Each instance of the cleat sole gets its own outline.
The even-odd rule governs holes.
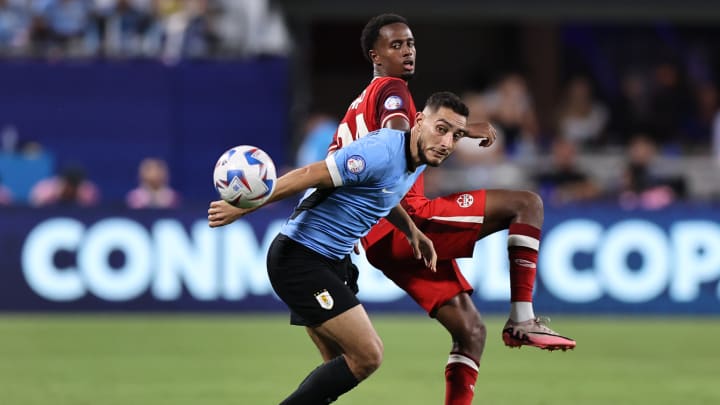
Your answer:
[[[520,348],[523,346],[531,346],[536,347],[542,350],[553,351],[557,350],[561,350],[564,352],[568,350],[572,350],[575,348],[575,344],[553,344],[546,344],[537,342],[533,342],[527,338],[519,339],[513,336],[507,332],[503,332],[502,337],[504,343],[507,347],[514,348]]]

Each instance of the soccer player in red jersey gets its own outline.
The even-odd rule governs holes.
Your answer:
[[[446,385],[446,405],[471,405],[486,337],[486,327],[470,296],[473,289],[461,273],[455,259],[471,256],[477,240],[501,230],[508,230],[508,256],[510,267],[511,304],[509,318],[502,331],[502,338],[506,345],[513,347],[527,345],[549,350],[575,348],[575,341],[556,333],[534,314],[532,300],[543,216],[543,203],[538,195],[529,191],[499,190],[479,190],[465,191],[430,200],[424,196],[424,183],[422,175],[402,201],[402,205],[418,226],[433,242],[438,255],[437,271],[433,272],[415,258],[403,234],[385,220],[381,220],[361,241],[369,261],[406,292],[451,334],[452,346],[445,369]],[[415,40],[405,18],[390,13],[373,17],[363,29],[361,40],[364,55],[373,65],[373,79],[363,92],[352,102],[329,148],[330,153],[373,131],[384,127],[408,131],[414,121],[416,110],[407,83],[415,71]],[[342,348],[307,330],[326,362],[342,354]],[[482,131],[485,139],[479,146],[490,147],[495,139],[495,131],[488,123],[467,126],[476,135]],[[227,204],[217,204],[214,209],[224,211],[222,224],[234,221],[236,209]]]
[[[501,230],[508,229],[508,253],[510,265],[511,300],[510,316],[501,334],[505,344],[512,347],[528,345],[550,350],[575,348],[575,340],[561,336],[547,327],[534,313],[532,302],[543,216],[543,202],[537,194],[527,191],[499,190],[479,190],[465,191],[430,200],[424,196],[424,183],[422,175],[405,197],[402,204],[421,230],[432,240],[438,253],[437,272],[432,272],[414,258],[403,235],[385,220],[381,220],[362,241],[369,262],[408,293],[414,300],[445,327],[451,335],[453,344],[446,367],[446,405],[465,405],[471,403],[486,336],[486,327],[470,296],[473,290],[461,273],[455,259],[471,256],[477,240]],[[365,57],[373,64],[374,74],[372,81],[351,105],[341,123],[329,151],[334,151],[374,130],[384,127],[406,130],[412,126],[416,111],[407,83],[415,71],[415,40],[406,20],[399,15],[385,14],[372,18],[362,32],[361,43]],[[495,139],[494,129],[486,124],[487,141],[479,145],[489,147]],[[324,357],[332,358],[335,354],[315,339]]]

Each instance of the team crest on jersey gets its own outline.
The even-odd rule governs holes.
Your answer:
[[[385,109],[390,110],[395,110],[400,108],[403,106],[403,102],[401,97],[392,95],[394,96],[390,96],[385,100],[384,105]]]
[[[365,161],[363,157],[359,155],[352,155],[347,159],[346,164],[348,171],[354,174],[358,174],[365,170]]]
[[[474,200],[473,196],[470,194],[461,194],[456,200],[458,204],[461,208],[467,208],[471,206],[473,204]]]
[[[315,297],[318,302],[323,309],[327,310],[331,310],[334,305],[334,299],[326,289],[325,289],[320,292],[315,293]]]

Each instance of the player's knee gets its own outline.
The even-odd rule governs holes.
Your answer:
[[[509,208],[514,212],[516,216],[521,216],[527,218],[542,216],[544,208],[542,198],[537,193],[530,191],[513,191],[512,196],[506,203]]]
[[[356,367],[355,371],[358,378],[362,379],[366,378],[379,368],[383,360],[384,349],[382,341],[378,338],[367,344],[361,354],[356,355]]]
[[[378,337],[373,343],[370,349],[366,353],[366,357],[365,361],[366,369],[371,373],[378,369],[383,361],[384,351],[384,347],[382,342]]]
[[[530,210],[542,212],[543,208],[543,201],[541,197],[537,193],[530,191],[522,191],[523,198],[522,198],[525,204]]]

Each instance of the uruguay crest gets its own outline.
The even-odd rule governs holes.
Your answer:
[[[333,298],[328,291],[324,289],[320,292],[315,293],[315,297],[318,302],[323,309],[327,310],[331,310],[334,306],[334,302]]]

